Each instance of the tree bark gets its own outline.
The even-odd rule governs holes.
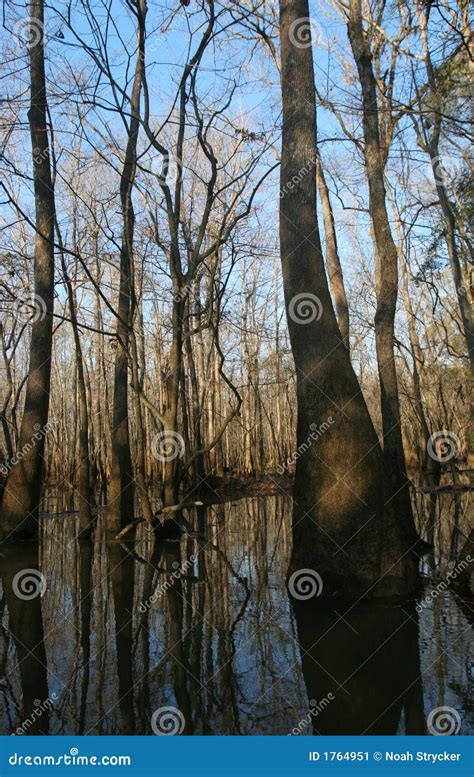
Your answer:
[[[381,143],[375,79],[370,49],[364,33],[360,0],[351,0],[349,7],[348,34],[361,85],[365,167],[369,191],[369,208],[375,246],[376,262],[376,294],[375,335],[380,387],[385,471],[384,494],[386,504],[392,503],[410,543],[415,543],[417,538],[412,511],[403,447],[399,398],[394,349],[394,328],[398,291],[398,262],[397,251],[391,231],[386,204],[384,172],[388,151]]]
[[[90,537],[93,526],[92,508],[95,507],[91,481],[90,453],[89,448],[89,413],[87,403],[87,395],[82,348],[76,312],[76,303],[75,294],[64,259],[62,255],[62,268],[67,290],[69,309],[74,338],[75,354],[78,388],[78,422],[79,429],[78,434],[79,438],[78,443],[79,462],[77,468],[79,477],[78,492],[79,534],[82,539]]]
[[[350,324],[348,303],[344,283],[343,273],[338,250],[337,239],[333,212],[327,184],[320,156],[318,153],[317,162],[317,185],[322,207],[325,237],[326,257],[326,263],[328,276],[342,340],[348,349],[350,348]]]
[[[137,165],[137,147],[140,124],[140,101],[143,79],[146,4],[144,0],[138,0],[136,8],[137,16],[137,36],[138,40],[136,65],[130,105],[130,119],[126,152],[120,184],[120,193],[123,224],[123,232],[120,256],[120,281],[114,378],[112,436],[112,456],[109,495],[108,530],[115,534],[134,517],[134,479],[131,459],[128,408],[128,390],[130,339],[130,331],[133,319],[134,291],[134,264],[133,247],[135,218],[132,197]]]
[[[280,236],[284,289],[290,338],[297,375],[298,422],[297,427],[297,458],[294,489],[293,544],[290,572],[310,568],[322,577],[325,595],[357,596],[407,592],[416,586],[416,574],[413,560],[390,511],[384,519],[383,488],[383,459],[378,440],[346,348],[342,343],[326,280],[317,220],[315,189],[316,145],[316,113],[312,50],[292,43],[292,33],[299,19],[309,18],[308,0],[282,0],[280,4],[281,32],[283,123],[281,173]],[[310,434],[325,421],[328,427],[315,441]],[[297,181],[289,192],[286,184]]]
[[[34,34],[29,52],[30,76],[30,107],[28,113],[32,150],[35,205],[34,294],[34,311],[32,319],[28,377],[26,388],[25,402],[17,453],[22,452],[22,459],[17,458],[10,471],[3,495],[2,506],[3,519],[0,531],[5,536],[12,534],[30,537],[38,535],[38,511],[40,498],[44,448],[48,420],[51,359],[54,287],[54,237],[55,203],[51,172],[47,120],[47,102],[44,55],[44,0],[30,0],[30,21]]]
[[[470,410],[470,422],[467,435],[469,449],[472,454],[474,447],[474,330],[472,304],[469,297],[468,282],[464,279],[456,236],[458,223],[456,209],[449,197],[440,156],[440,140],[443,109],[437,86],[437,78],[430,54],[428,34],[428,24],[430,12],[429,4],[426,8],[418,4],[418,17],[428,83],[430,91],[430,97],[434,110],[429,113],[432,129],[429,139],[424,140],[417,131],[419,143],[429,155],[437,193],[445,227],[444,233],[450,266],[457,297],[460,316],[468,353],[471,374],[468,378]],[[425,119],[423,125],[426,133],[430,122]],[[472,246],[468,242],[472,261]]]

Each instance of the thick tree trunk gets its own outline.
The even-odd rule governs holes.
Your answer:
[[[293,541],[290,574],[302,568],[313,570],[322,577],[325,595],[358,596],[408,592],[417,584],[414,563],[390,512],[384,521],[382,452],[346,348],[342,343],[326,280],[318,228],[315,196],[316,136],[316,113],[312,50],[292,43],[295,26],[309,15],[307,0],[281,0],[281,26],[283,125],[281,171],[280,238],[284,288],[289,331],[297,375],[298,422],[297,427],[297,459],[294,490]],[[314,428],[321,429],[324,422],[327,427],[315,438]],[[286,184],[297,181],[289,192]]]
[[[375,336],[380,386],[385,470],[384,495],[386,504],[392,503],[406,534],[408,541],[415,544],[417,537],[413,517],[404,456],[397,377],[394,350],[394,327],[398,290],[398,261],[396,248],[391,231],[386,204],[386,195],[384,181],[384,170],[388,149],[381,146],[375,76],[373,70],[370,51],[362,25],[361,0],[351,0],[348,27],[349,38],[361,85],[365,164],[369,191],[369,207],[376,253],[376,291],[377,303],[375,319]]]
[[[0,531],[4,537],[13,533],[24,536],[36,536],[38,531],[38,510],[40,497],[44,448],[48,419],[52,337],[54,285],[54,233],[55,205],[50,163],[48,132],[46,115],[47,109],[43,32],[44,16],[43,0],[30,0],[30,22],[35,32],[33,44],[29,50],[30,66],[30,107],[28,115],[33,156],[33,170],[35,201],[35,224],[36,228],[34,260],[35,286],[34,310],[32,320],[29,366],[24,409],[17,451],[17,458],[9,473],[2,500],[2,524]]]

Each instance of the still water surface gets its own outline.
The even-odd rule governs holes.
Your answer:
[[[291,501],[275,495],[216,505],[187,515],[201,535],[153,544],[142,530],[134,544],[106,543],[100,530],[92,543],[74,541],[74,517],[46,518],[40,550],[28,544],[3,548],[0,649],[1,733],[100,734],[154,734],[164,707],[173,707],[183,734],[425,734],[430,712],[446,705],[456,711],[462,735],[473,730],[471,633],[472,605],[458,600],[449,589],[432,598],[433,582],[426,581],[423,603],[413,601],[387,605],[339,602],[334,609],[314,599],[292,605],[284,584],[291,545]],[[46,585],[43,595],[24,600],[13,593],[13,580],[26,569],[41,571]]]

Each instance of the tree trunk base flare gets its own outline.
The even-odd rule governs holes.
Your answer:
[[[361,400],[356,377],[347,359],[347,350],[341,347],[333,352],[330,359],[319,360],[316,356],[312,363],[317,365],[314,380],[301,379],[298,388],[299,416],[297,430],[297,450],[305,452],[297,459],[293,495],[293,545],[289,573],[297,581],[300,570],[312,570],[321,579],[322,595],[326,597],[358,598],[412,595],[419,589],[417,548],[418,538],[413,542],[408,541],[403,522],[393,502],[385,503],[383,456],[365,404]],[[327,425],[316,439],[310,437],[313,429],[323,430],[323,418]],[[312,347],[308,341],[306,352],[311,357]],[[337,401],[328,401],[330,390]],[[303,374],[310,373],[307,366]]]
[[[280,0],[281,75],[283,124],[280,175],[280,240],[283,281],[289,334],[296,371],[298,416],[293,522],[293,545],[288,581],[290,593],[298,598],[298,579],[302,581],[302,594],[310,578],[323,596],[353,598],[408,595],[416,591],[419,584],[416,558],[404,527],[408,520],[386,496],[383,453],[347,348],[342,341],[329,290],[320,241],[315,192],[317,141],[315,88],[312,47],[294,45],[294,30],[300,19],[309,19],[308,0]]]
[[[394,514],[368,513],[362,504],[360,510],[351,509],[350,513],[344,513],[343,496],[340,491],[336,496],[341,502],[338,524],[327,520],[328,514],[324,506],[328,499],[319,499],[324,505],[317,511],[300,498],[294,508],[293,521],[293,548],[288,573],[289,594],[298,596],[301,592],[298,586],[299,580],[304,594],[304,581],[306,572],[322,598],[360,599],[408,596],[416,594],[420,589],[421,580],[418,571],[417,543],[412,547],[405,542],[401,535],[399,517]]]

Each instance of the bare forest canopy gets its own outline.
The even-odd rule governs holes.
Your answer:
[[[2,502],[2,537],[37,535],[42,488],[53,484],[74,493],[81,536],[90,535],[99,505],[106,505],[111,537],[142,517],[151,528],[171,508],[221,495],[232,481],[271,475],[269,482],[289,491],[295,476],[293,567],[322,568],[339,591],[342,571],[327,561],[331,543],[354,542],[347,574],[358,591],[395,563],[384,547],[397,554],[396,580],[410,579],[399,559],[433,541],[432,525],[419,526],[412,513],[413,488],[466,490],[472,470],[472,223],[471,90],[473,41],[467,1],[319,0],[181,0],[90,0],[23,3],[11,0],[3,8],[0,188],[1,268],[0,285],[2,365],[0,392]]]

